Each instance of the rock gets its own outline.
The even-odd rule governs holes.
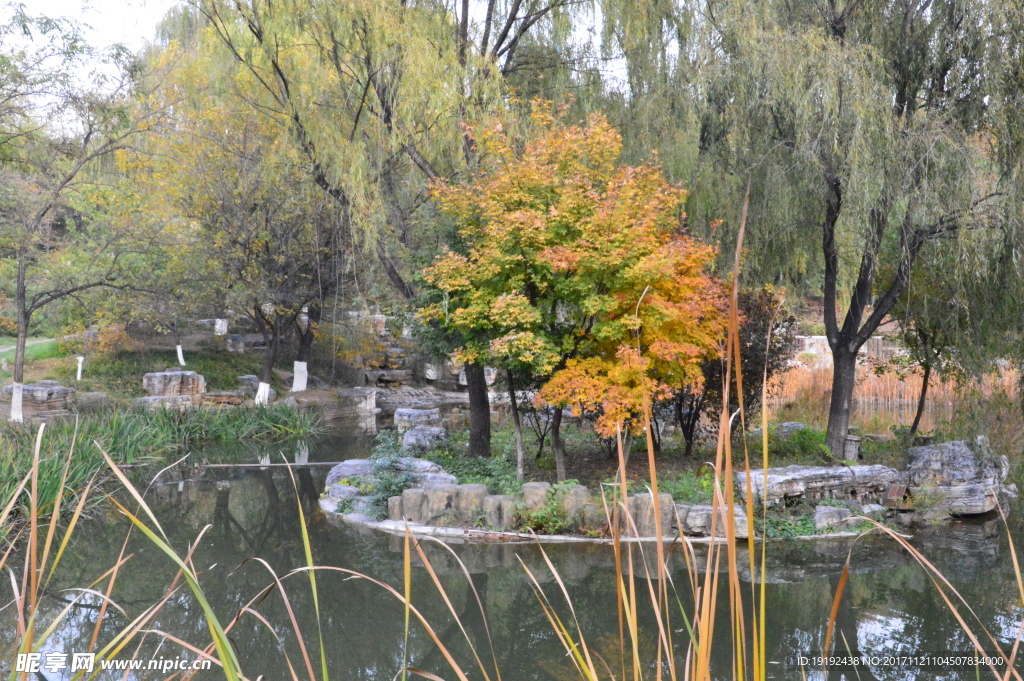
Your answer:
[[[1003,495],[1009,499],[1016,499],[1019,495],[1018,488],[1016,484],[1007,484],[1003,485],[1001,490]]]
[[[1003,462],[996,458],[988,447],[986,438],[979,437],[973,448],[963,441],[955,441],[910,448],[909,453],[908,478],[909,490],[917,506],[926,507],[924,517],[936,520],[944,515],[976,515],[994,510],[1002,487],[1004,467]]]
[[[861,500],[879,498],[890,485],[900,480],[900,473],[882,465],[820,466],[803,466],[796,465],[768,470],[767,505],[771,506],[786,498],[803,497],[813,501],[824,499]],[[751,483],[755,496],[755,502],[760,503],[765,478],[761,473],[751,476]],[[746,473],[736,473],[736,489],[739,499],[745,499],[746,489]]]
[[[247,397],[254,397],[258,389],[259,382],[259,377],[254,375],[243,375],[237,377],[240,387],[240,388]]]
[[[22,394],[23,408],[38,410],[67,410],[71,408],[72,399],[76,392],[74,388],[66,387],[56,381],[46,380],[40,380],[35,383],[23,385]],[[0,393],[0,397],[5,402],[10,402],[13,395],[13,385],[5,385]]]
[[[374,469],[373,462],[367,459],[349,459],[338,464],[331,468],[326,479],[326,485],[329,486],[344,478],[353,478],[371,475]]]
[[[403,437],[402,446],[402,450],[411,449],[427,449],[435,444],[443,442],[447,439],[447,431],[444,427],[438,426],[432,426],[418,425],[406,431]]]
[[[573,485],[563,490],[560,497],[559,502],[560,507],[571,524],[576,524],[579,519],[582,507],[588,502],[590,497],[589,490],[584,485]]]
[[[458,513],[463,521],[472,522],[476,521],[483,511],[484,500],[487,496],[487,486],[483,484],[463,484],[458,486],[458,493],[456,505]]]
[[[337,500],[348,500],[360,495],[360,491],[359,488],[349,485],[343,484],[334,484],[330,486],[328,496]]]
[[[151,396],[133,399],[131,405],[137,408],[142,408],[147,410],[172,409],[183,411],[193,406],[193,400],[191,396],[187,395],[169,395],[167,396]]]
[[[684,521],[684,534],[695,536],[709,536],[710,532],[713,506],[695,505],[689,508]],[[734,511],[735,522],[734,527],[734,537],[738,539],[746,539],[749,534],[749,524],[743,508],[736,504]],[[725,529],[725,522],[727,515],[724,509],[720,509],[720,518],[716,523],[715,536],[722,537],[726,536]]]
[[[674,527],[680,535],[684,534],[684,529],[686,525],[686,522],[691,506],[686,504],[676,504],[673,521]]]
[[[400,496],[393,496],[388,499],[388,520],[403,520],[403,497],[399,495]]]
[[[205,378],[194,371],[167,371],[146,373],[143,378],[143,387],[150,396],[175,396],[180,395],[197,396],[206,392],[206,383]]]
[[[319,501],[320,508],[327,514],[336,514],[338,511],[338,501],[329,497],[322,497]]]
[[[235,390],[231,391],[213,391],[205,393],[199,397],[199,403],[203,405],[218,406],[234,406],[241,405],[244,401],[245,393],[241,390]]]
[[[244,354],[245,350],[245,338],[241,335],[234,334],[226,336],[225,344],[227,352],[234,354]]]
[[[913,512],[900,511],[902,512],[896,512],[893,518],[895,524],[901,527],[907,528],[912,526],[916,519],[916,514]]]
[[[877,442],[893,442],[897,440],[896,436],[891,433],[882,433],[880,434],[864,434],[863,439],[868,441]]]
[[[887,509],[883,506],[879,504],[867,503],[862,506],[859,515],[867,517],[880,522],[885,520],[887,513]]]
[[[425,409],[397,408],[394,414],[394,425],[400,432],[419,425],[436,426],[441,425],[441,416],[438,409]]]
[[[299,409],[299,404],[294,396],[289,396],[281,400],[279,404],[283,406],[288,407],[295,409]]]
[[[79,412],[95,412],[104,410],[112,407],[112,402],[110,398],[106,393],[100,392],[86,392],[77,394],[75,401],[75,405]]]
[[[434,381],[441,377],[440,371],[435,365],[428,363],[424,363],[423,367],[423,371],[424,379],[428,381]]]
[[[342,409],[350,409],[359,415],[370,415],[379,413],[380,411],[376,404],[377,400],[378,392],[377,388],[347,388],[337,390],[338,400]]]
[[[403,519],[416,523],[422,523],[426,522],[425,513],[426,491],[422,488],[414,488],[404,490],[402,496],[402,515]]]
[[[530,482],[522,485],[522,492],[521,490],[523,504],[529,511],[535,512],[541,508],[546,502],[548,493],[551,488],[550,483],[544,482]]]
[[[507,495],[489,495],[484,498],[483,507],[487,525],[493,529],[501,531],[508,531],[514,527],[515,515],[514,511],[515,499]]]
[[[580,513],[581,519],[581,530],[591,532],[603,532],[608,529],[609,522],[603,507],[596,504],[587,503],[582,506]]]
[[[425,496],[423,516],[425,518],[424,522],[430,524],[440,524],[446,521],[455,521],[457,514],[457,503],[459,489],[457,485],[451,484],[449,485],[439,485],[425,489]]]
[[[829,529],[834,530],[839,530],[844,528],[852,514],[849,508],[826,506],[818,506],[815,508],[814,521],[816,530],[820,531]]]
[[[636,537],[657,537],[657,529],[653,495],[648,492],[629,497],[628,504],[636,531]],[[662,534],[663,537],[672,537],[674,505],[671,495],[667,494],[659,494],[658,496]],[[627,535],[632,534],[633,528],[627,525],[623,530]]]

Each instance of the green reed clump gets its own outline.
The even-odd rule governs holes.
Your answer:
[[[71,491],[81,489],[96,472],[106,468],[100,446],[120,465],[138,464],[184,453],[186,448],[217,441],[260,440],[278,442],[315,436],[322,430],[318,415],[286,407],[266,407],[213,410],[193,409],[181,412],[168,410],[148,411],[134,409],[109,411],[80,417],[77,421],[58,421],[49,425],[40,451],[39,482],[39,501],[45,505],[52,504],[57,494],[66,455],[74,447],[66,488]],[[14,490],[19,481],[32,466],[32,451],[39,426],[35,424],[5,424],[0,427],[0,498]]]

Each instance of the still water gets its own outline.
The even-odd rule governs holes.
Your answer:
[[[208,525],[192,556],[207,598],[223,622],[229,622],[279,576],[305,564],[298,507],[305,512],[315,563],[364,573],[402,590],[402,540],[331,523],[317,509],[327,467],[300,467],[293,481],[282,468],[208,468],[201,472],[185,465],[169,472],[147,492],[147,499],[174,547],[185,553]],[[888,539],[864,538],[855,543],[850,540],[773,542],[768,546],[767,633],[769,679],[800,679],[801,671],[788,663],[794,656],[820,650],[836,586],[848,553],[853,549],[850,579],[837,616],[837,650],[884,656],[947,651],[969,653],[973,649],[924,571]],[[502,680],[517,681],[579,678],[543,612],[520,560],[532,570],[563,617],[571,617],[536,545],[523,543],[454,546],[471,574],[471,585],[448,553],[432,544],[426,550],[452,605],[494,680],[488,636],[475,597],[481,598]],[[318,635],[323,635],[330,679],[390,681],[403,666],[403,607],[381,587],[340,571],[319,572],[319,634],[308,576],[299,573],[282,582],[319,679]],[[122,550],[131,557],[121,569],[112,597],[124,611],[109,613],[98,634],[101,643],[166,595],[177,571],[170,560],[136,532],[128,536],[128,521],[106,504],[79,528],[60,572],[46,591],[41,621],[48,622],[74,597],[73,589],[86,586],[114,564]],[[917,534],[913,541],[959,590],[1000,645],[1010,649],[1024,614],[1016,591],[1013,565],[1002,525],[990,519]],[[612,548],[604,545],[549,545],[545,548],[565,583],[588,645],[615,668],[619,665]],[[287,658],[301,680],[310,677],[281,593],[276,590],[251,605],[267,622],[245,613],[230,634],[248,678],[291,679]],[[413,601],[473,680],[482,678],[459,627],[423,566],[413,566]],[[204,616],[192,596],[180,584],[147,627],[201,646],[210,640]],[[100,602],[87,598],[45,646],[44,651],[85,651],[92,636]],[[846,679],[974,679],[975,671],[925,671],[909,664],[879,665],[844,674]],[[451,679],[457,678],[423,628],[414,625],[410,634],[409,665]],[[727,593],[723,580],[715,661],[717,678],[731,678]],[[297,453],[311,461],[332,461],[364,453],[353,441],[331,440]],[[683,607],[690,610],[686,567],[677,553],[670,565]],[[179,655],[176,647],[153,632],[145,640],[142,655]],[[642,658],[654,657],[656,628],[651,616],[642,613]],[[266,451],[205,452],[206,462],[256,460]],[[1,621],[0,646],[9,651],[15,630],[9,611]],[[684,652],[687,631],[677,612],[672,623],[676,645]],[[137,672],[128,679],[167,678],[169,674]],[[271,453],[295,458],[295,445]],[[44,673],[39,679],[62,679],[61,673]],[[820,678],[820,672],[808,668],[806,678]],[[196,678],[219,678],[213,670]]]

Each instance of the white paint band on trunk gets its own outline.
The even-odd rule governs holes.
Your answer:
[[[183,353],[182,345],[178,344],[176,347],[178,361],[180,366],[185,366],[186,364]]]
[[[83,365],[85,357],[83,356],[76,357],[77,361],[77,373],[76,380],[81,382],[82,376]]]
[[[220,318],[214,320],[214,335],[218,336],[222,336],[227,334],[228,328],[228,319],[218,319]]]
[[[18,382],[13,383],[10,421],[16,423],[24,423],[23,410],[23,384]]]
[[[307,362],[294,361],[294,368],[293,385],[291,389],[292,392],[296,392],[305,391],[307,387],[307,381],[308,377],[307,370]]]
[[[266,405],[269,403],[270,389],[269,383],[259,382],[254,402],[257,405]]]

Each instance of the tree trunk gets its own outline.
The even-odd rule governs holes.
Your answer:
[[[560,430],[563,414],[563,408],[560,406],[556,406],[552,421],[551,437],[556,469],[556,477],[558,482],[563,482],[566,480],[565,459],[564,449],[561,437]]]
[[[314,329],[321,319],[322,313],[320,306],[317,304],[311,304],[308,309],[307,318],[308,320],[303,329],[302,324],[296,323],[295,330],[298,343],[296,361],[308,362],[314,340]]]
[[[842,458],[848,432],[853,393],[856,375],[856,368],[857,352],[851,352],[840,343],[833,351],[833,376],[828,426],[826,437],[826,445],[835,458]]]
[[[511,409],[514,428],[517,458],[517,480],[524,480],[524,461],[525,457],[521,421],[515,391],[513,372],[508,369],[507,376]]]
[[[491,434],[490,407],[483,364],[467,363],[465,369],[469,399],[470,419],[469,456],[480,457],[487,457],[491,455],[491,447],[490,442]]]
[[[11,422],[20,423],[24,421],[23,412],[23,391],[25,352],[30,315],[27,305],[26,281],[27,277],[27,265],[23,257],[18,264],[16,288],[16,301],[18,320],[18,325],[13,373],[12,399],[10,417]]]
[[[909,433],[912,439],[917,434],[922,417],[925,409],[928,389],[931,371],[931,362],[924,364],[923,382],[917,405],[916,414]]]

